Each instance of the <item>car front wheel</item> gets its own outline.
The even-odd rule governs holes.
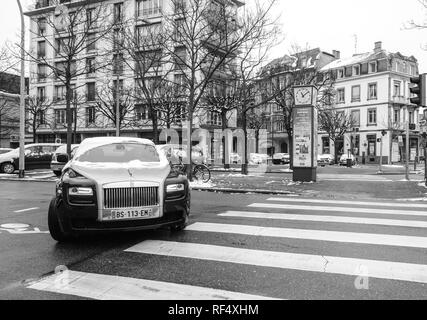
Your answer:
[[[63,231],[61,228],[58,215],[56,204],[56,200],[57,199],[53,198],[50,203],[49,207],[48,216],[48,226],[51,237],[55,240],[59,242],[63,242],[69,240],[69,236],[65,233]]]
[[[178,232],[184,230],[187,226],[189,222],[190,208],[190,199],[187,199],[186,204],[186,210],[185,221],[179,224],[174,225],[170,227],[171,232]]]
[[[12,174],[15,170],[15,167],[13,163],[3,163],[0,168],[1,172],[8,174]]]

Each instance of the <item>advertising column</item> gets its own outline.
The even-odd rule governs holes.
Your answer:
[[[295,100],[295,106],[293,116],[293,181],[298,181],[305,182],[316,181],[317,157],[317,121],[317,109],[313,107],[316,100],[317,94],[314,88],[305,86],[294,88]],[[306,98],[310,95],[310,99]]]

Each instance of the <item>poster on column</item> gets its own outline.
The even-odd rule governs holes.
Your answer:
[[[317,146],[317,142],[314,139],[313,129],[314,123],[314,107],[296,107],[294,111],[294,118],[293,120],[294,128],[293,163],[294,167],[304,167],[308,168],[317,166],[314,161],[316,154],[314,146]]]

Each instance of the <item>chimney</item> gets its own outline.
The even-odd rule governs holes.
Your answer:
[[[380,52],[382,49],[382,43],[381,41],[377,41],[376,43],[375,41],[375,45],[374,52],[376,53]]]
[[[340,51],[334,50],[332,52],[333,56],[337,59],[340,59]]]

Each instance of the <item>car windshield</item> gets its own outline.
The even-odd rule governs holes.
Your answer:
[[[125,163],[133,161],[150,162],[160,162],[159,156],[154,146],[142,144],[134,143],[115,143],[101,146],[91,149],[79,156],[76,160],[83,162],[116,163]]]

